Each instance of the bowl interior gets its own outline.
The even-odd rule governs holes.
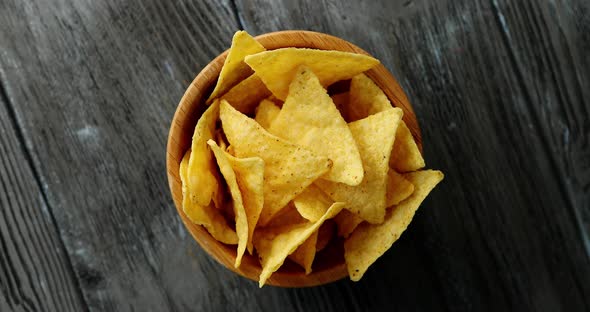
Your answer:
[[[234,268],[236,247],[223,244],[214,239],[202,226],[195,225],[187,218],[182,209],[182,192],[179,174],[179,166],[184,154],[190,147],[192,135],[197,121],[206,109],[205,100],[215,84],[228,51],[226,51],[217,57],[202,70],[187,89],[178,106],[172,121],[168,139],[167,152],[167,172],[169,185],[176,208],[183,222],[191,234],[204,250],[228,269],[257,282],[261,267],[257,258],[245,253],[240,268]],[[311,274],[306,276],[302,268],[288,261],[268,279],[267,284],[286,287],[302,287],[320,285],[344,278],[348,275],[344,261],[342,240],[331,241],[328,247],[317,254]],[[301,47],[328,50],[335,50],[365,54],[369,53],[342,39],[326,34],[308,31],[281,31],[261,35],[255,38],[268,50],[286,47]],[[404,111],[403,119],[414,137],[420,149],[422,148],[420,131],[415,115],[406,95],[397,81],[382,64],[380,64],[366,73],[386,94],[394,106],[399,107]]]

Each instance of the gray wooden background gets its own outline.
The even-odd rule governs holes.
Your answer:
[[[105,1],[83,0],[0,0],[0,311],[342,311],[347,310],[440,311],[590,311],[590,2],[586,0],[458,0],[438,1],[232,0],[212,1],[186,0]],[[429,198],[399,242],[357,284],[346,280],[321,287],[305,289],[258,288],[255,282],[236,276],[209,258],[186,232],[172,204],[165,173],[165,147],[170,120],[185,89],[202,67],[230,44],[232,33],[242,28],[254,35],[277,30],[304,29],[325,32],[351,41],[378,57],[397,77],[408,94],[422,127],[427,165],[444,171],[447,177]]]

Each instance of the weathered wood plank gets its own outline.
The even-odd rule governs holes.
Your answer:
[[[589,209],[590,205],[589,114],[590,89],[586,88],[590,75],[585,57],[588,50],[588,3],[581,1],[562,1],[558,4],[546,1],[374,1],[370,2],[310,1],[302,4],[288,1],[246,0],[237,2],[245,29],[255,34],[282,29],[309,29],[330,33],[352,41],[371,52],[393,71],[408,92],[422,126],[427,163],[446,172],[446,178],[401,242],[376,265],[358,288],[371,286],[381,290],[370,297],[370,302],[396,302],[401,309],[426,309],[433,292],[424,289],[422,284],[438,285],[435,299],[451,309],[468,310],[586,310],[590,308]],[[400,287],[379,288],[385,280]],[[363,291],[356,289],[350,301],[367,303],[354,297]],[[327,295],[319,300],[330,300]]]
[[[228,47],[233,33],[238,27],[228,2],[144,1],[140,3],[81,1],[2,1],[0,5],[0,40],[2,47],[0,66],[6,78],[6,91],[12,101],[30,153],[51,207],[89,308],[95,311],[158,311],[213,310],[233,309],[238,304],[255,311],[261,302],[245,302],[248,294],[256,285],[230,273],[207,257],[186,232],[177,215],[169,194],[165,172],[165,147],[170,120],[179,100],[190,81],[209,60]],[[11,284],[8,291],[19,289]]]
[[[54,224],[41,190],[32,171],[21,142],[9,113],[7,100],[0,92],[0,311],[85,311],[86,307],[57,229]]]

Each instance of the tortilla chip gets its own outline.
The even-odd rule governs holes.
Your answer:
[[[238,238],[235,231],[230,228],[220,211],[214,208],[210,205],[206,206],[201,206],[193,202],[190,198],[190,191],[187,186],[188,179],[187,175],[188,165],[191,152],[189,149],[184,156],[181,162],[179,172],[182,184],[182,204],[183,210],[186,215],[194,224],[204,226],[214,239],[226,244],[238,244]]]
[[[292,200],[283,208],[277,213],[275,215],[265,226],[268,227],[280,227],[289,225],[306,223],[309,221],[302,217],[295,207]]]
[[[419,170],[425,166],[425,161],[407,125],[402,121],[398,129],[390,160],[390,166],[400,172],[409,172]]]
[[[256,109],[255,120],[264,128],[268,130],[270,127],[271,123],[275,120],[279,113],[281,109],[272,101],[267,99],[263,99],[260,103]]]
[[[316,252],[318,252],[322,250],[327,246],[334,236],[334,235],[336,228],[336,223],[331,219],[329,220],[326,220],[323,225],[319,228],[318,232],[318,236],[316,244]]]
[[[351,80],[349,95],[349,102],[346,107],[347,115],[350,121],[355,121],[391,108],[392,106],[389,100],[382,90],[369,78],[365,74],[360,74],[353,77]]]
[[[316,251],[316,246],[318,238],[318,231],[316,231],[311,234],[312,235],[291,254],[288,257],[290,260],[300,265],[305,271],[306,275],[312,273],[312,267],[313,261],[315,257]]]
[[[391,168],[388,173],[387,189],[386,196],[386,207],[396,205],[408,197],[413,193],[414,189],[414,185],[407,180],[400,174],[396,172]]]
[[[216,197],[221,191],[219,187],[217,173],[217,168],[207,144],[208,140],[213,139],[215,132],[216,121],[219,115],[219,101],[215,101],[203,114],[198,121],[194,131],[191,148],[192,152],[189,160],[187,172],[189,193],[193,202],[198,205],[203,206],[207,206],[210,204],[212,197]]]
[[[316,185],[312,184],[293,200],[294,205],[301,216],[306,219],[310,221],[314,222],[320,219],[325,213],[328,208],[332,205],[334,201],[328,196],[319,188]]]
[[[236,229],[238,233],[239,242],[242,243],[245,236],[246,245],[251,255],[253,251],[252,241],[253,233],[258,221],[263,205],[263,183],[264,163],[262,159],[257,157],[245,158],[237,158],[218,148],[212,140],[208,142],[216,157],[222,173],[225,178],[234,202],[233,209],[236,222]],[[237,250],[243,254],[240,244]],[[239,262],[237,257],[236,262],[239,267]],[[246,219],[246,226],[244,223],[244,216]],[[244,228],[248,229],[245,235]],[[230,168],[224,168],[229,164]],[[243,206],[243,214],[241,210]]]
[[[347,210],[343,210],[333,219],[337,225],[338,231],[338,236],[346,238],[356,229],[358,225],[362,223],[364,220],[355,214]]]
[[[347,121],[355,121],[388,109],[392,107],[391,103],[383,91],[369,78],[364,73],[351,78],[350,97],[348,105],[342,110],[346,112],[343,115]],[[423,168],[425,164],[424,160],[413,137],[406,124],[402,121],[397,131],[395,142],[390,159],[390,166],[400,172],[408,172],[417,170]]]
[[[330,158],[333,162],[332,169],[321,178],[331,181],[343,183],[349,185],[359,185],[363,178],[363,164],[352,134],[347,124],[316,76],[309,68],[302,66],[297,69],[297,73],[290,86],[289,93],[282,108],[270,127],[269,132],[296,144],[303,146],[316,153]]]
[[[236,231],[238,238],[238,242],[237,253],[234,265],[236,268],[240,266],[242,257],[246,248],[248,239],[248,223],[241,192],[238,185],[236,176],[234,172],[231,164],[228,158],[232,156],[225,153],[212,139],[207,142],[214,154],[221,172],[229,188],[229,190],[233,200],[233,207],[236,225]]]
[[[239,112],[222,99],[221,103],[220,116],[226,136],[234,151],[236,157],[242,158],[259,156],[265,162],[264,179],[265,183],[264,190],[264,206],[258,223],[263,226],[282,208],[315,180],[328,171],[332,165],[331,160],[326,157],[318,155],[303,148],[283,140],[267,132],[255,121]]]
[[[255,108],[258,103],[265,98],[271,95],[271,93],[255,73],[237,84],[220,98],[227,101],[235,108],[242,113],[250,115],[250,114],[254,113]]]
[[[400,108],[391,108],[387,110],[349,124],[352,133],[358,146],[361,156],[365,172],[365,176],[360,185],[352,187],[341,183],[336,183],[321,179],[314,182],[335,201],[346,202],[346,209],[356,214],[364,220],[370,223],[382,223],[385,215],[386,205],[386,190],[388,166],[397,127],[403,114]]]
[[[360,225],[344,243],[345,255],[345,259],[351,280],[358,281],[364,274],[370,265],[388,250],[407,228],[419,206],[429,193],[443,178],[443,173],[439,171],[429,170],[409,173],[403,176],[416,187],[413,194],[397,206],[392,207],[388,212],[383,223],[378,225],[364,224]]]
[[[283,227],[278,227],[260,230],[255,233],[254,242],[255,249],[257,250],[262,267],[262,271],[259,278],[259,286],[262,287],[270,276],[274,272],[283,264],[288,255],[292,253],[312,235],[322,225],[324,221],[333,217],[341,211],[343,207],[342,203],[334,203],[322,218],[315,222],[311,222],[303,224],[288,225]]]
[[[309,67],[317,76],[324,87],[325,87],[337,81],[348,79],[373,67],[379,63],[378,60],[366,55],[350,53],[346,52],[296,48],[283,48],[270,51],[267,51],[247,56],[245,60],[262,80],[271,92],[278,98],[282,100],[286,99],[288,93],[289,85],[295,74],[299,65],[304,65]]]
[[[222,68],[216,85],[209,99],[215,99],[226,92],[236,84],[252,74],[251,68],[244,62],[244,58],[249,55],[265,51],[266,49],[245,31],[237,31],[233,37],[231,46]]]

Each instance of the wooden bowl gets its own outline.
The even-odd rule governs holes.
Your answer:
[[[190,148],[192,135],[196,124],[206,107],[205,102],[217,79],[228,51],[225,51],[205,67],[197,76],[187,89],[179,104],[172,121],[167,144],[167,171],[170,190],[179,215],[187,228],[194,238],[207,253],[228,269],[257,282],[261,271],[261,267],[257,258],[245,252],[240,269],[233,266],[236,253],[236,246],[228,246],[217,241],[201,226],[193,224],[184,213],[182,207],[182,193],[179,175],[179,166],[184,153]],[[285,287],[306,287],[324,284],[344,278],[348,275],[343,256],[342,240],[331,241],[330,246],[318,253],[314,262],[312,274],[306,275],[301,268],[287,260],[283,266],[268,279],[267,284]],[[261,35],[255,38],[268,50],[286,47],[301,47],[328,50],[337,50],[365,54],[369,53],[342,39],[326,34],[308,31],[281,31]],[[400,107],[404,112],[403,118],[421,150],[421,135],[415,115],[406,95],[396,80],[384,66],[380,64],[366,73],[386,94],[394,106]]]

